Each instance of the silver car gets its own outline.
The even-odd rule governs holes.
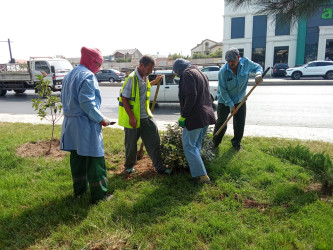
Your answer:
[[[217,66],[207,66],[209,67],[205,67],[200,70],[207,76],[209,81],[217,81],[218,79],[218,75],[220,68]]]
[[[116,82],[120,82],[125,80],[125,74],[117,70],[113,69],[102,69],[102,70],[98,72],[95,74],[98,81],[99,82],[105,81],[109,81],[111,83]]]

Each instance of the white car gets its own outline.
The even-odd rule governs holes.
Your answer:
[[[221,67],[215,66],[207,66],[209,67],[205,67],[200,70],[207,76],[209,81],[218,81],[218,75],[220,68]]]
[[[303,66],[290,68],[286,70],[286,76],[288,76],[295,80],[297,80],[304,76],[321,76],[325,79],[333,79],[333,61],[313,61],[303,65]]]
[[[158,103],[164,103],[179,102],[178,94],[179,86],[179,82],[180,78],[176,77],[172,70],[157,70],[150,74],[149,77],[150,82],[151,81],[155,79],[157,75],[162,74],[163,78],[160,84],[158,95],[156,101]],[[214,82],[209,82],[212,101],[216,100],[216,98],[218,83],[219,82],[213,81]],[[155,85],[151,87],[150,101],[153,102],[157,86]]]

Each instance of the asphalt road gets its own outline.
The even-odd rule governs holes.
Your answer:
[[[330,142],[333,142],[333,85],[282,85],[263,85],[256,88],[247,100],[247,115],[245,135],[259,135],[263,136],[293,138],[322,140]],[[28,91],[24,94],[17,95],[10,91],[6,96],[0,98],[0,114],[29,114],[34,115],[37,113],[33,110],[31,100],[40,97],[32,91]],[[118,118],[118,103],[117,98],[122,84],[118,84],[119,86],[115,87],[101,86],[102,100],[102,113],[113,120]],[[156,121],[170,123],[177,121],[179,116],[179,104],[160,104],[155,107],[154,113]],[[232,133],[232,123],[230,123],[229,133]],[[251,87],[247,87],[249,92]]]

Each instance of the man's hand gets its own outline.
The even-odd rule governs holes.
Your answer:
[[[235,106],[231,107],[230,108],[230,114],[235,115],[237,112],[236,108],[235,107]]]
[[[129,123],[132,128],[136,128],[137,126],[137,121],[134,115],[130,115],[129,118]]]
[[[161,74],[157,75],[155,79],[149,84],[154,85],[158,83],[162,80],[163,76],[164,75]]]
[[[115,124],[115,122],[110,121],[108,118],[104,117],[103,116],[101,123],[103,126],[107,126]]]
[[[261,73],[257,73],[255,76],[255,84],[259,84],[263,82],[263,79]]]
[[[186,118],[185,118],[181,116],[180,117],[178,121],[179,127],[180,125],[183,129],[185,126]]]

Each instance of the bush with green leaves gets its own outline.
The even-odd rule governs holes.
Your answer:
[[[182,142],[182,128],[176,123],[172,125],[168,125],[166,132],[161,135],[161,151],[162,159],[164,160],[164,164],[173,169],[184,169],[188,168],[188,164],[186,158],[184,154]],[[202,147],[201,154],[203,161],[211,161],[215,156],[213,149],[212,139],[208,135],[211,131],[211,129],[208,129],[202,143]]]
[[[37,115],[39,116],[41,120],[45,119],[52,124],[52,133],[48,152],[50,152],[54,135],[55,124],[60,120],[62,116],[61,112],[62,110],[62,106],[60,98],[57,96],[52,95],[53,92],[50,86],[50,81],[41,75],[37,75],[39,80],[36,84],[36,89],[38,90],[38,94],[43,98],[32,99],[32,107],[37,111],[38,111]]]

